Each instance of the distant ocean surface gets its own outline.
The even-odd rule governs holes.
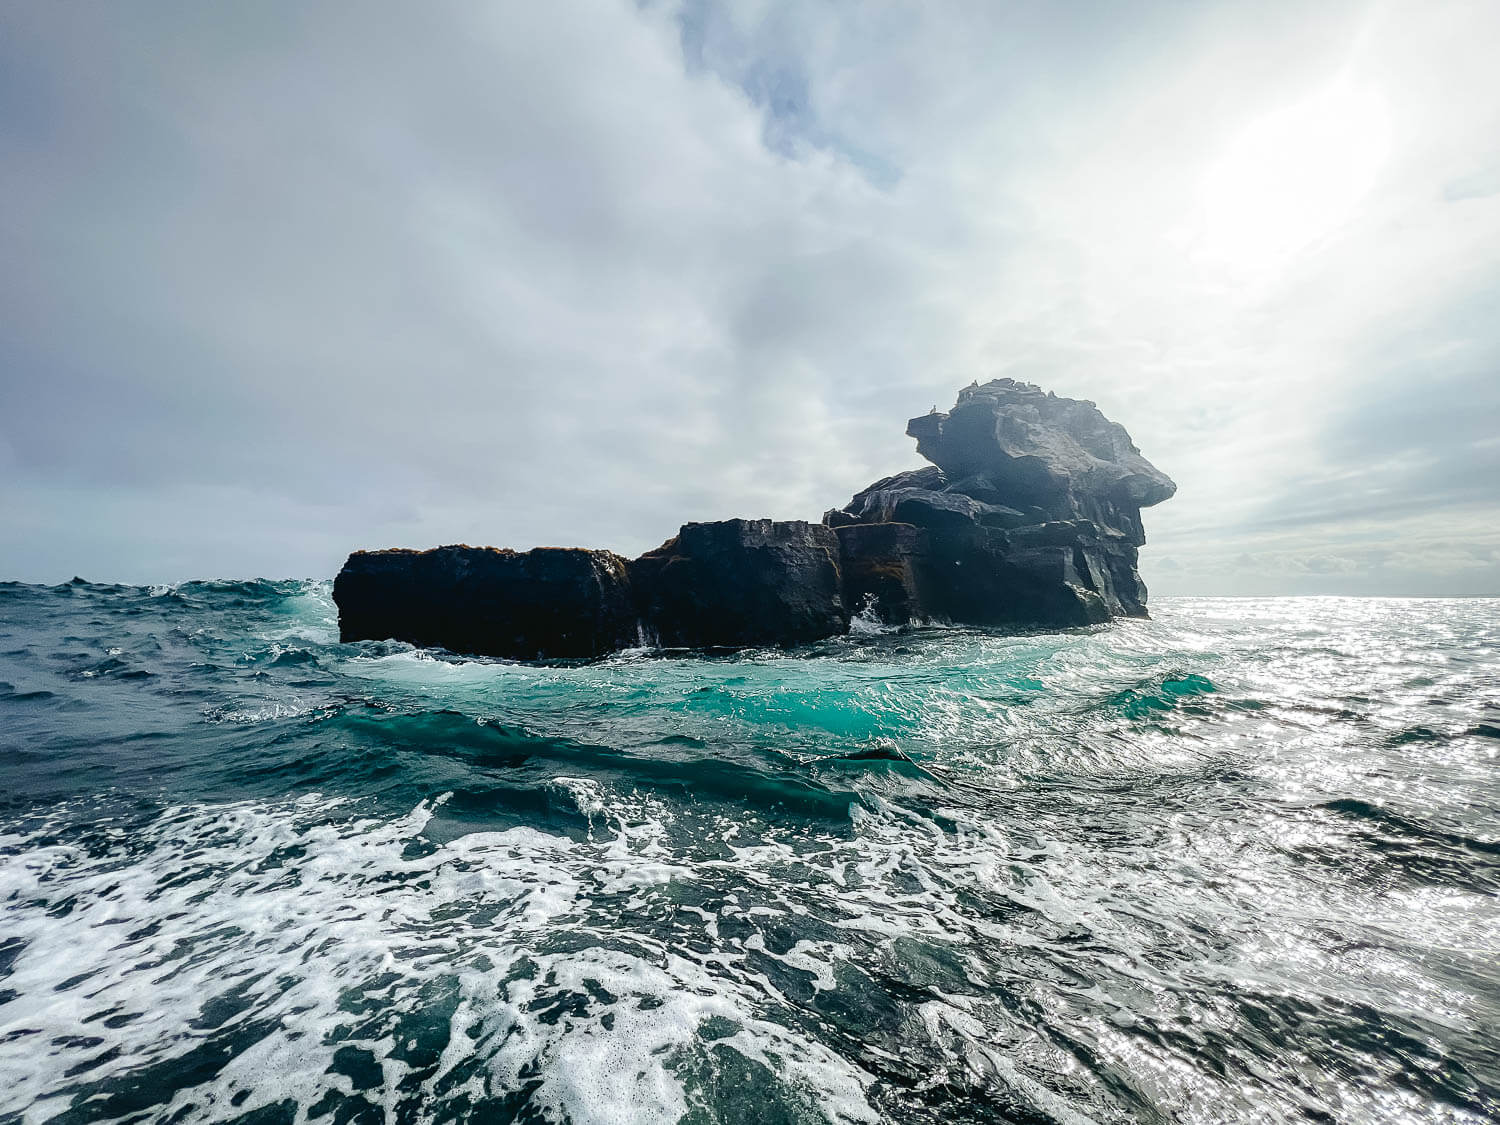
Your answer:
[[[1485,1122],[1500,1119],[1500,754],[1500,600],[1164,599],[1152,621],[1021,637],[952,629],[857,632],[808,650],[699,656],[631,652],[594,664],[541,666],[459,659],[392,643],[339,645],[328,583],[247,581],[139,587],[0,585],[0,1122],[195,1121],[1182,1122]]]

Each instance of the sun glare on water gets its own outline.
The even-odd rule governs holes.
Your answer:
[[[1390,129],[1386,106],[1381,96],[1342,77],[1303,100],[1268,113],[1250,124],[1209,168],[1202,182],[1201,208],[1194,240],[1196,254],[1203,262],[1248,279],[1264,278],[1349,220],[1374,183],[1390,151]]]

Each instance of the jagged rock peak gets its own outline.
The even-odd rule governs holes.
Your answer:
[[[846,604],[857,607],[867,602],[882,619],[893,622],[929,620],[985,625],[1077,624],[1146,613],[1146,591],[1137,571],[1138,547],[1146,541],[1140,509],[1170,497],[1175,484],[1141,456],[1124,428],[1104,417],[1092,402],[1068,399],[1007,378],[961,390],[954,409],[912,418],[907,430],[932,466],[880,479],[823,519],[839,535]]]
[[[1177,485],[1142,456],[1123,426],[1106,418],[1091,401],[1060,397],[1030,384],[1003,377],[963,389],[951,411],[930,413],[911,419],[906,432],[918,441],[918,453],[941,468],[951,482],[980,478],[1015,506],[1033,504],[1049,510],[1079,506],[1065,501],[1089,496],[1135,507],[1148,507],[1172,497]]]

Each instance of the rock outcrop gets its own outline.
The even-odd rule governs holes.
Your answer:
[[[420,551],[398,549],[354,552],[333,583],[342,640],[393,639],[460,652],[526,660],[546,658],[592,658],[639,643],[638,619],[625,559],[608,551],[543,547],[525,552],[458,545]]]
[[[1060,398],[1029,384],[1003,378],[962,390],[952,411],[911,418],[906,431],[933,465],[882,479],[824,518],[840,535],[847,598],[860,609],[894,623],[923,620],[997,626],[1077,625],[1099,622],[1114,616],[1145,616],[1146,591],[1137,571],[1138,549],[1146,540],[1139,510],[1171,497],[1177,486],[1141,456],[1123,427],[1106,419],[1092,402]]]
[[[677,536],[628,565],[646,635],[668,647],[745,646],[805,643],[847,631],[850,616],[841,594],[838,539],[830,528],[802,521],[738,520],[684,525]]]
[[[1138,549],[1145,541],[1140,509],[1170,498],[1177,486],[1141,456],[1123,428],[1105,418],[1093,403],[1057,397],[1028,384],[1001,379],[964,389],[952,411],[912,418],[906,430],[932,465],[878,480],[818,524],[742,519],[686,525],[662,546],[631,562],[606,551],[541,548],[525,552],[466,547],[355,552],[333,587],[344,640],[393,638],[463,652],[521,659],[593,657],[645,641],[671,647],[797,645],[844,633],[856,612],[892,623],[932,622],[1009,627],[1076,626],[1145,613],[1146,591],[1137,571]]]

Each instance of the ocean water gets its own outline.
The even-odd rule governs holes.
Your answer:
[[[1036,636],[871,628],[808,650],[711,656],[633,652],[592,664],[542,666],[459,659],[394,643],[339,645],[328,583],[224,582],[161,587],[0,585],[0,1122],[170,1121],[1209,1122],[1482,1122],[1500,1118],[1500,757],[1500,601],[1161,599],[1152,621]]]

